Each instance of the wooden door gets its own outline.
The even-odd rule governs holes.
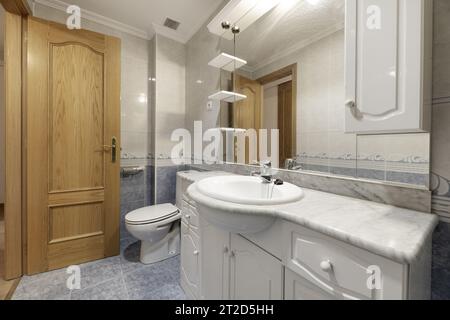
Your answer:
[[[29,17],[27,21],[27,76],[26,95],[27,101],[25,139],[26,147],[26,208],[27,228],[26,235],[27,251],[26,272],[32,274],[98,259],[119,254],[120,184],[119,141],[114,152],[111,141],[120,137],[120,40],[100,34],[81,30],[70,31],[65,26]]]
[[[283,267],[280,261],[275,258],[249,241],[239,235],[231,234],[231,249],[230,276],[230,299],[235,300],[283,300]]]
[[[289,81],[280,85],[278,88],[278,117],[279,139],[279,163],[283,166],[286,159],[294,157],[294,151],[293,138],[296,133],[296,131],[293,125],[293,120],[294,116],[292,99],[293,95],[293,85],[292,81]]]
[[[234,90],[239,93],[246,95],[247,98],[238,102],[233,104],[233,127],[239,129],[255,129],[259,134],[259,129],[261,129],[261,108],[262,86],[259,82],[244,77],[236,74],[234,74],[235,79]],[[246,149],[246,163],[248,164],[255,160],[260,160],[258,159],[249,159],[249,147],[247,142]],[[257,151],[259,146],[256,146]]]

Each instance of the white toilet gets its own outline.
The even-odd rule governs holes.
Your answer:
[[[178,208],[171,204],[162,204],[138,209],[127,214],[125,218],[126,227],[130,234],[141,241],[140,261],[145,264],[150,264],[158,262],[179,254],[180,250],[180,224],[181,214]]]

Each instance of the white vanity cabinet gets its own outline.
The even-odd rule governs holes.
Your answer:
[[[408,265],[403,265],[321,234],[292,223],[285,222],[283,232],[283,242],[286,246],[285,263],[287,267],[285,293],[286,299],[317,299],[354,300],[399,300],[408,298],[407,285]]]
[[[184,199],[181,206],[182,217],[181,228],[181,249],[180,254],[181,264],[180,269],[181,277],[181,285],[191,299],[198,299],[200,290],[200,263],[201,259],[200,254],[200,238],[198,232],[198,224],[195,226],[195,221],[198,216],[193,207]]]
[[[279,300],[283,299],[283,266],[280,260],[277,259],[251,242],[239,235],[231,234],[213,226],[202,219],[201,222],[201,245],[203,254],[201,263],[202,291],[202,299],[227,300]]]
[[[208,223],[201,217],[201,247],[203,253],[201,257],[201,299],[206,300],[225,300],[229,298],[229,287],[230,245],[230,234]]]
[[[180,258],[181,262],[180,269],[180,282],[183,289],[189,299],[200,299],[200,284],[201,286],[200,271],[201,265],[200,234],[199,227],[200,229],[199,215],[196,209],[195,204],[186,194],[187,187],[194,182],[188,179],[189,176],[197,172],[191,171],[193,172],[180,172],[177,176],[177,181],[176,202],[177,206],[181,211],[182,216],[181,223],[181,243]]]
[[[180,269],[181,273],[181,277],[185,288],[187,288],[193,297],[198,298],[199,288],[200,264],[199,238],[196,234],[191,232],[188,225],[182,221],[181,230],[181,259],[182,263]]]
[[[364,133],[430,132],[431,120],[432,76],[433,0],[346,0],[346,64],[345,68],[346,80],[346,132],[365,134]]]
[[[230,259],[230,299],[235,300],[283,300],[283,295],[284,269],[282,263],[271,255],[246,239],[239,235],[231,234]]]
[[[409,257],[402,259],[398,252],[391,252],[394,248],[389,245],[380,249],[374,244],[356,239],[339,240],[327,234],[338,230],[333,229],[319,232],[296,223],[278,218],[272,226],[265,230],[256,234],[241,235],[233,234],[207,222],[197,210],[195,203],[183,192],[183,198],[178,197],[178,205],[182,207],[181,268],[181,285],[190,299],[237,300],[320,300],[324,299],[343,300],[385,300],[430,299],[431,283],[431,271],[432,233],[424,240],[421,251],[413,259]],[[362,242],[362,247],[354,244]]]
[[[233,235],[208,223],[199,215],[194,201],[187,195],[186,190],[195,180],[203,176],[199,173],[180,172],[177,177],[177,205],[181,210],[182,214],[181,233],[181,252],[180,283],[188,298],[192,299],[237,300],[249,299],[276,300],[283,299],[284,267],[281,262],[281,258],[276,258],[248,240],[239,235]],[[271,250],[273,248],[264,241],[266,237],[262,239],[255,237]],[[279,235],[280,228],[272,231]],[[277,256],[280,257],[280,250],[272,250],[278,252]]]

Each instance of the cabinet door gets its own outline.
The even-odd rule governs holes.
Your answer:
[[[201,252],[201,298],[211,300],[224,300],[229,299],[229,258],[230,234],[207,223],[204,219],[200,218]]]
[[[181,282],[183,286],[192,294],[195,299],[199,297],[200,260],[199,241],[197,236],[193,233],[185,223],[182,223],[181,228]]]
[[[432,0],[346,0],[346,131],[360,133],[418,132],[429,130],[431,105],[432,19]]]
[[[252,243],[238,235],[231,235],[231,245],[230,282],[230,295],[232,300],[279,300],[283,299],[282,285],[283,279],[283,267],[281,262]]]

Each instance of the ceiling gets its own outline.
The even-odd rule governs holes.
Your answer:
[[[249,69],[257,69],[282,57],[294,52],[315,41],[338,30],[343,28],[345,17],[345,0],[317,0],[313,1],[303,0],[283,0],[281,4],[256,22],[238,36],[237,43],[236,55],[241,58],[247,60]],[[231,41],[225,41],[222,49],[225,51],[233,50]]]
[[[175,37],[184,42],[189,40],[211,16],[218,8],[224,0],[125,0],[69,0],[70,4],[77,5],[83,10],[89,11],[117,21],[143,31],[148,34],[148,38],[152,38],[155,33],[155,24],[158,29],[162,28],[169,32],[174,33],[172,30],[162,26],[167,17],[180,22],[179,28],[174,35]]]

